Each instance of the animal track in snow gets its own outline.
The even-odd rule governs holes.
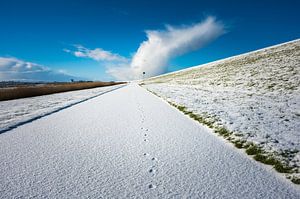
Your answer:
[[[149,189],[153,189],[157,187],[156,186],[152,184],[149,184],[148,187]]]

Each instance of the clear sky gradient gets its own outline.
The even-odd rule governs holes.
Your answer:
[[[149,1],[133,0],[111,0],[107,1],[85,0],[38,0],[18,0],[3,0],[0,4],[0,22],[1,26],[0,37],[0,57],[12,58],[26,62],[30,62],[47,67],[52,70],[59,71],[72,75],[93,80],[112,80],[116,79],[107,73],[107,61],[96,60],[81,56],[75,56],[63,49],[73,49],[75,44],[81,45],[89,49],[100,48],[126,58],[131,59],[143,41],[147,40],[146,30],[165,30],[167,24],[176,27],[194,24],[202,21],[208,16],[212,16],[224,25],[226,32],[203,47],[170,59],[167,64],[167,71],[172,71],[247,52],[272,45],[300,38],[300,1],[285,0],[279,1],[265,0],[261,1],[255,0],[247,1],[229,0],[223,1],[211,0],[207,1],[197,0],[153,0]]]

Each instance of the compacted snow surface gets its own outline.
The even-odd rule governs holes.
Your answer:
[[[276,173],[270,168],[257,163],[216,136],[207,128],[200,125],[169,105],[159,98],[137,85],[132,84],[115,90],[17,127],[0,135],[0,194],[1,198],[99,198],[300,198],[300,189]]]
[[[115,86],[101,87],[97,88],[66,92],[56,94],[27,98],[12,100],[4,101],[0,102],[0,133],[7,131],[20,125],[31,121],[39,118],[43,116],[60,110],[89,99],[97,96],[109,91],[122,87],[124,85],[117,85]]]

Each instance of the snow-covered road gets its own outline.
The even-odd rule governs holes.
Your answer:
[[[23,125],[4,133],[0,135],[0,198],[36,197],[41,198],[175,198],[300,198],[300,189],[268,168],[254,161],[209,131],[160,99],[137,85],[132,84],[124,87]]]

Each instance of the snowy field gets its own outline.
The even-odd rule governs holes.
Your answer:
[[[249,158],[210,132],[211,130],[192,120],[159,98],[137,85],[129,85],[54,113],[0,134],[0,198],[150,198],[199,198],[203,199],[220,198],[236,199],[269,198],[283,198],[296,199],[300,198],[300,187],[293,184],[269,168]]]
[[[124,85],[117,85],[115,86],[102,87],[91,89],[87,89],[83,90],[66,92],[62,93],[41,96],[35,97],[27,98],[5,101],[0,102],[0,133],[7,131],[20,125],[31,121],[41,117],[71,106],[86,100],[100,95],[106,92],[122,87]]]
[[[300,168],[300,51],[300,39],[290,42],[253,52],[198,66],[188,69],[152,78],[145,81],[144,87],[162,97],[168,101],[177,105],[184,107],[185,111],[191,111],[196,114],[209,121],[212,128],[218,128],[222,127],[228,130],[224,137],[234,143],[240,148],[246,148],[251,145],[259,146],[260,153],[266,157],[273,157],[284,163],[288,169],[283,173],[291,173],[286,176],[298,179]],[[258,160],[263,162],[266,160],[261,160],[259,155]]]

